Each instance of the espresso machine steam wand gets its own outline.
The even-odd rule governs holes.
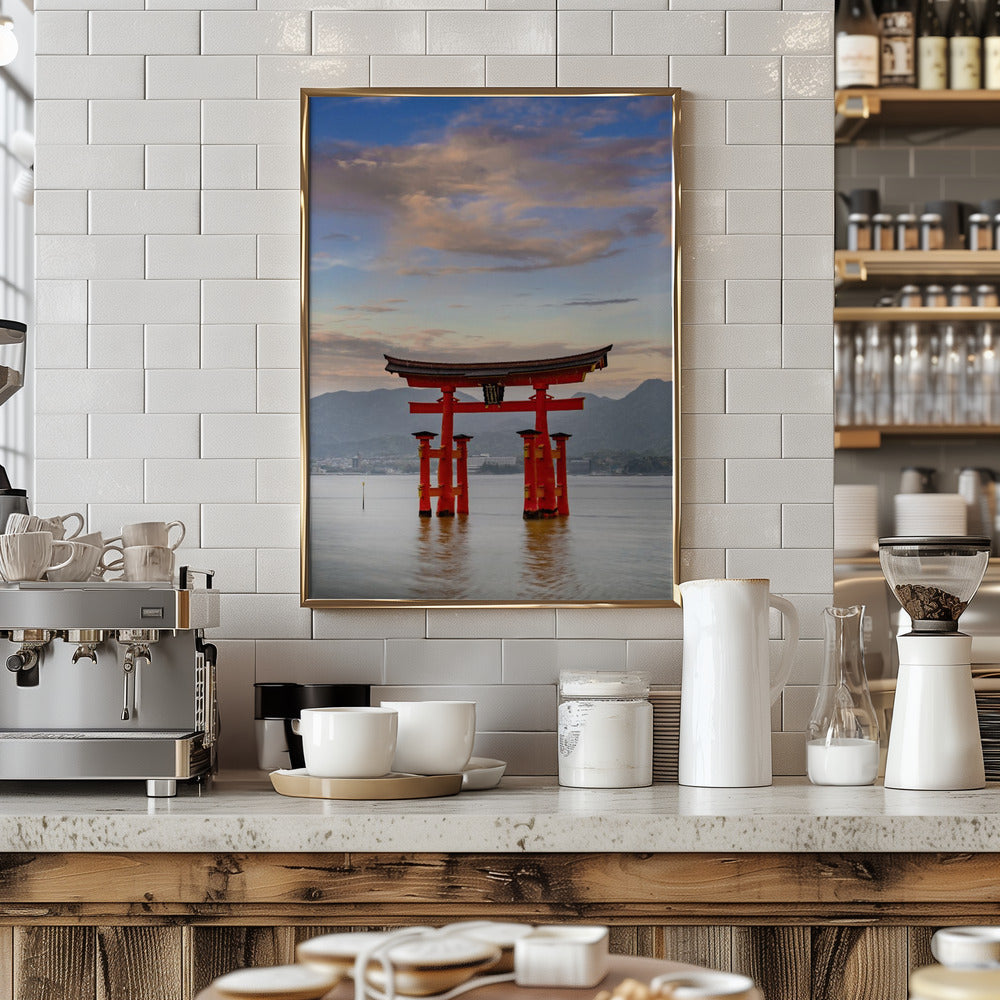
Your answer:
[[[122,664],[123,674],[123,703],[121,717],[122,721],[129,720],[135,710],[135,671],[137,659],[145,659],[147,664],[151,664],[151,655],[149,645],[158,641],[159,635],[156,629],[124,629],[117,632],[117,641],[125,647]],[[130,697],[130,678],[132,691]]]

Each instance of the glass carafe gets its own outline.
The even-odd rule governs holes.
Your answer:
[[[879,765],[878,725],[868,686],[863,655],[863,605],[846,608],[829,607],[824,610],[825,648],[823,674],[807,730],[807,762],[809,779],[815,784],[832,785],[866,785],[875,782]]]

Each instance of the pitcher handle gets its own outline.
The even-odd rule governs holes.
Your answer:
[[[768,594],[769,606],[779,611],[786,618],[786,635],[783,650],[776,677],[771,685],[771,704],[775,703],[788,680],[794,661],[794,655],[799,636],[799,621],[797,611],[793,604],[786,599],[775,595]]]

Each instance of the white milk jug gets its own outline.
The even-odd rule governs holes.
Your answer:
[[[769,593],[769,580],[693,580],[679,585],[682,598],[684,632],[679,757],[679,784],[709,787],[752,787],[772,784],[770,707],[780,694],[790,674],[799,632],[798,614],[791,602]],[[786,639],[775,680],[770,679],[768,636],[769,607],[779,610],[786,619]]]

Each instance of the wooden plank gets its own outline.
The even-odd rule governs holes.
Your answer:
[[[856,1000],[907,1000],[907,934],[905,928],[883,927],[815,927],[812,936],[811,1000],[843,1000],[846,996]]]
[[[768,1000],[810,1000],[811,959],[810,950],[810,928],[805,926],[789,927],[759,926],[733,928],[733,956],[732,969],[752,978]]]
[[[936,963],[931,951],[931,939],[938,926],[915,926],[907,928],[908,942],[908,973],[917,968]]]
[[[3,927],[0,931],[0,1000],[14,1000],[14,949],[13,938],[14,932],[13,927]]]
[[[136,904],[147,913],[166,903],[210,908],[216,904],[277,905],[393,906],[442,913],[469,905],[573,913],[581,906],[650,905],[649,913],[669,905],[843,904],[848,912],[857,905],[887,906],[898,903],[1000,903],[1000,881],[994,875],[1000,863],[999,854],[703,854],[477,855],[302,855],[24,854],[0,856],[0,916],[45,916],[24,907],[75,904]]]
[[[96,992],[98,1000],[176,1000],[182,995],[182,929],[174,927],[141,926],[105,926],[97,928],[97,973]]]
[[[189,971],[186,976],[192,992],[197,993],[218,977],[239,968],[288,964],[294,961],[294,934],[290,928],[277,926],[267,927],[224,927],[211,926],[192,928],[189,953],[184,954]]]
[[[732,968],[733,956],[732,926],[722,926],[665,926],[660,928],[663,944],[663,951],[656,956],[670,960],[704,966],[729,972]]]
[[[14,929],[14,1000],[96,1000],[95,928],[91,927],[23,927]]]
[[[655,926],[637,925],[622,925],[609,927],[609,950],[614,954],[654,958],[662,957],[663,944],[661,928]]]

